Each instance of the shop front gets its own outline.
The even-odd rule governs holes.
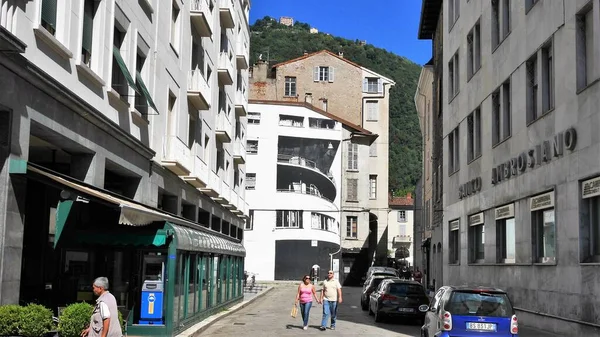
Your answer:
[[[127,334],[139,336],[173,336],[208,316],[242,300],[243,296],[243,277],[245,250],[238,239],[213,231],[198,223],[126,199],[108,191],[102,190],[28,162],[26,173],[27,189],[20,291],[21,304],[36,302],[45,305],[59,315],[62,308],[77,302],[95,303],[91,285],[96,277],[103,276],[109,278],[109,290],[115,297],[126,324]]]

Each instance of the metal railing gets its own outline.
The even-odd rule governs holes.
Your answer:
[[[296,189],[292,188],[288,189],[277,189],[277,192],[282,193],[295,193],[309,195],[316,196],[329,202],[333,203],[333,201],[326,197],[321,194],[319,190],[306,187],[307,188],[302,188]]]
[[[306,167],[312,169],[321,173],[326,176],[335,184],[335,181],[331,170],[326,173],[317,166],[316,162],[303,158],[304,157],[290,155],[278,154],[277,160],[281,163],[286,163]]]

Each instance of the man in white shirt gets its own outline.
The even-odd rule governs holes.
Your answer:
[[[107,277],[98,277],[93,284],[93,292],[98,298],[93,312],[91,318],[89,327],[81,332],[81,337],[122,337],[122,332],[118,315],[117,303],[115,298],[108,290],[109,285]]]
[[[321,325],[320,330],[325,331],[330,315],[331,317],[331,322],[330,329],[335,330],[336,319],[337,313],[337,305],[342,303],[342,287],[338,280],[334,279],[334,272],[331,270],[329,270],[327,280],[323,280],[320,300],[323,304],[323,316]]]

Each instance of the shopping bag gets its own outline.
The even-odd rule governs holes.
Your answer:
[[[295,304],[292,308],[291,313],[291,317],[296,318],[297,314],[297,307]]]

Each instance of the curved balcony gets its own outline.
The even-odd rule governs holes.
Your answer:
[[[323,214],[332,216],[338,212],[338,206],[334,202],[324,197],[310,194],[287,190],[276,190],[276,197],[272,204],[272,207],[278,209],[293,209],[298,208],[300,204],[303,210],[310,210],[316,212],[323,211]]]
[[[333,201],[322,195],[318,189],[312,185],[312,186],[304,188],[296,189],[293,188],[289,189],[277,189],[278,194],[279,193],[295,193],[300,194],[311,195],[325,200],[329,202],[333,203]]]
[[[308,187],[312,185],[328,200],[335,200],[337,194],[335,180],[331,172],[325,173],[317,167],[316,163],[312,161],[298,156],[284,155],[278,155],[278,185],[283,187],[279,187],[279,189],[285,189],[288,185],[298,181],[304,182]]]

